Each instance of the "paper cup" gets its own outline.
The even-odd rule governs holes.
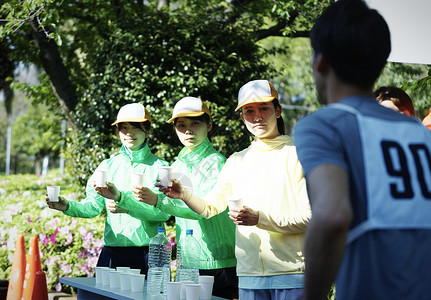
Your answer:
[[[95,270],[96,284],[102,284],[102,269],[109,269],[109,267],[97,267],[96,265]]]
[[[128,274],[130,275],[131,283],[131,291],[134,292],[143,292],[145,279],[145,275],[143,274]]]
[[[186,300],[199,300],[200,296],[201,284],[187,284],[185,285],[186,295]]]
[[[105,268],[101,270],[102,272],[102,285],[105,286],[110,286],[110,273],[111,269],[109,268],[105,269]]]
[[[243,201],[241,197],[237,195],[229,195],[226,200],[227,200],[227,204],[229,208],[229,210],[236,209],[234,210],[239,210],[243,208]]]
[[[131,274],[126,271],[120,271],[120,289],[124,291],[128,291],[131,290]]]
[[[47,192],[49,200],[49,202],[59,202],[60,186],[47,186]]]
[[[142,187],[143,185],[144,178],[144,174],[142,173],[133,173],[131,176],[131,186],[134,187]]]
[[[133,274],[140,274],[141,270],[142,269],[134,269],[130,268],[127,272]]]
[[[191,281],[180,281],[181,285],[180,298],[180,300],[186,300],[186,285],[188,284],[192,284],[195,282]]]
[[[119,272],[115,270],[111,270],[109,274],[110,282],[110,288],[115,289],[120,289],[120,272]]]
[[[116,267],[116,270],[121,272],[125,271],[129,271],[130,269],[130,267]]]
[[[169,300],[178,300],[180,299],[181,285],[182,285],[181,282],[167,282],[166,299]]]
[[[214,280],[214,276],[206,275],[200,275],[198,281],[200,285],[201,283],[200,295],[200,299],[203,300],[210,300],[212,297],[212,293]]]
[[[159,170],[159,174],[160,184],[163,186],[171,186],[172,176],[172,167],[161,167]]]
[[[95,174],[95,181],[96,187],[106,187],[107,173],[109,172],[105,170],[96,170],[94,174]]]

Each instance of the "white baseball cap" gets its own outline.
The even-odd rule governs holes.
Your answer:
[[[111,125],[117,125],[118,123],[125,122],[142,122],[149,121],[151,124],[151,117],[148,112],[147,110],[142,104],[138,103],[134,103],[130,104],[127,104],[120,108],[120,109],[117,115],[117,120]]]
[[[270,102],[274,100],[274,99],[278,99],[278,94],[272,84],[267,80],[254,80],[247,83],[240,88],[238,96],[238,104],[235,110],[236,111],[245,105],[251,103]]]
[[[172,118],[168,120],[169,123],[173,122],[176,118],[183,117],[196,117],[201,116],[206,113],[210,118],[211,116],[210,111],[202,100],[198,98],[194,97],[184,97],[177,102],[174,107],[173,111]]]

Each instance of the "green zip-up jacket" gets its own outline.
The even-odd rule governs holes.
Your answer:
[[[176,217],[176,228],[177,242],[186,236],[186,229],[193,229],[193,235],[199,243],[201,248],[201,252],[200,269],[214,269],[227,268],[236,266],[235,251],[235,225],[229,218],[227,210],[209,219],[206,219],[193,212],[182,200],[167,198],[157,202],[157,207],[167,213]],[[203,197],[212,189],[216,182],[218,175],[227,159],[214,148],[210,141],[207,139],[202,143],[191,151],[186,147],[180,152],[178,158],[172,165],[174,169],[174,177],[179,180],[187,188],[192,190],[195,195]]]
[[[144,173],[144,186],[149,188],[158,195],[158,200],[162,201],[165,196],[154,187],[158,174],[158,168],[168,165],[166,161],[152,154],[147,143],[143,148],[138,151],[127,152],[124,146],[122,146],[120,153],[109,159],[105,160],[99,165],[97,169],[104,170],[108,170],[107,181],[114,183],[121,193],[121,198],[118,205],[128,210],[128,213],[111,213],[108,211],[105,223],[104,238],[104,245],[114,247],[133,247],[148,246],[151,238],[157,234],[157,227],[164,226],[163,222],[167,220],[170,216],[156,208],[136,200],[130,190],[131,186],[131,174],[136,173]],[[105,198],[97,194],[93,186],[94,180],[94,173],[88,180],[86,188],[86,198],[80,202],[68,200],[68,208],[63,214],[74,217],[92,218],[100,214],[104,209],[106,205]]]

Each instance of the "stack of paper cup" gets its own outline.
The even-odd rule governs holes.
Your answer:
[[[96,266],[95,269],[96,284],[102,284],[102,278],[103,274],[102,273],[102,269],[109,269],[109,267],[104,267]]]
[[[110,288],[115,289],[120,289],[120,272],[112,268],[109,274],[110,282]]]
[[[181,281],[181,287],[180,296],[180,300],[186,300],[186,285],[188,284],[192,284],[195,282],[191,281]]]
[[[167,282],[166,299],[169,300],[178,300],[180,299],[181,287],[181,282]]]
[[[131,291],[134,292],[143,292],[144,288],[145,276],[144,274],[129,274],[131,279]]]
[[[200,299],[203,300],[210,300],[212,297],[212,293],[214,280],[214,276],[204,275],[200,275],[198,281],[200,285],[201,283],[200,295]]]
[[[110,270],[112,269],[108,268],[103,268],[102,270],[101,268],[102,274],[102,285],[105,286],[109,286],[110,284]]]
[[[185,285],[186,293],[186,299],[189,300],[199,300],[200,298],[200,296],[201,284],[187,284]]]
[[[120,289],[124,291],[130,291],[131,289],[131,273],[128,273],[128,271],[119,271],[120,273]]]

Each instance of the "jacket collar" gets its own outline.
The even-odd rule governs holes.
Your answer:
[[[252,147],[254,147],[263,152],[275,150],[281,148],[287,144],[287,145],[291,145],[292,144],[291,139],[289,136],[285,135],[280,135],[273,139],[263,139],[255,138],[255,139],[252,143]]]
[[[139,163],[144,161],[151,153],[150,149],[149,148],[148,143],[145,143],[141,149],[137,151],[131,151],[126,147],[123,144],[121,148],[121,154],[122,152],[123,156],[128,158],[131,162],[135,163]]]
[[[178,160],[188,165],[194,166],[195,165],[199,164],[201,160],[205,157],[205,154],[209,148],[213,147],[211,143],[208,139],[208,138],[196,147],[192,149],[189,149],[189,147],[184,147],[180,152],[178,156]]]

